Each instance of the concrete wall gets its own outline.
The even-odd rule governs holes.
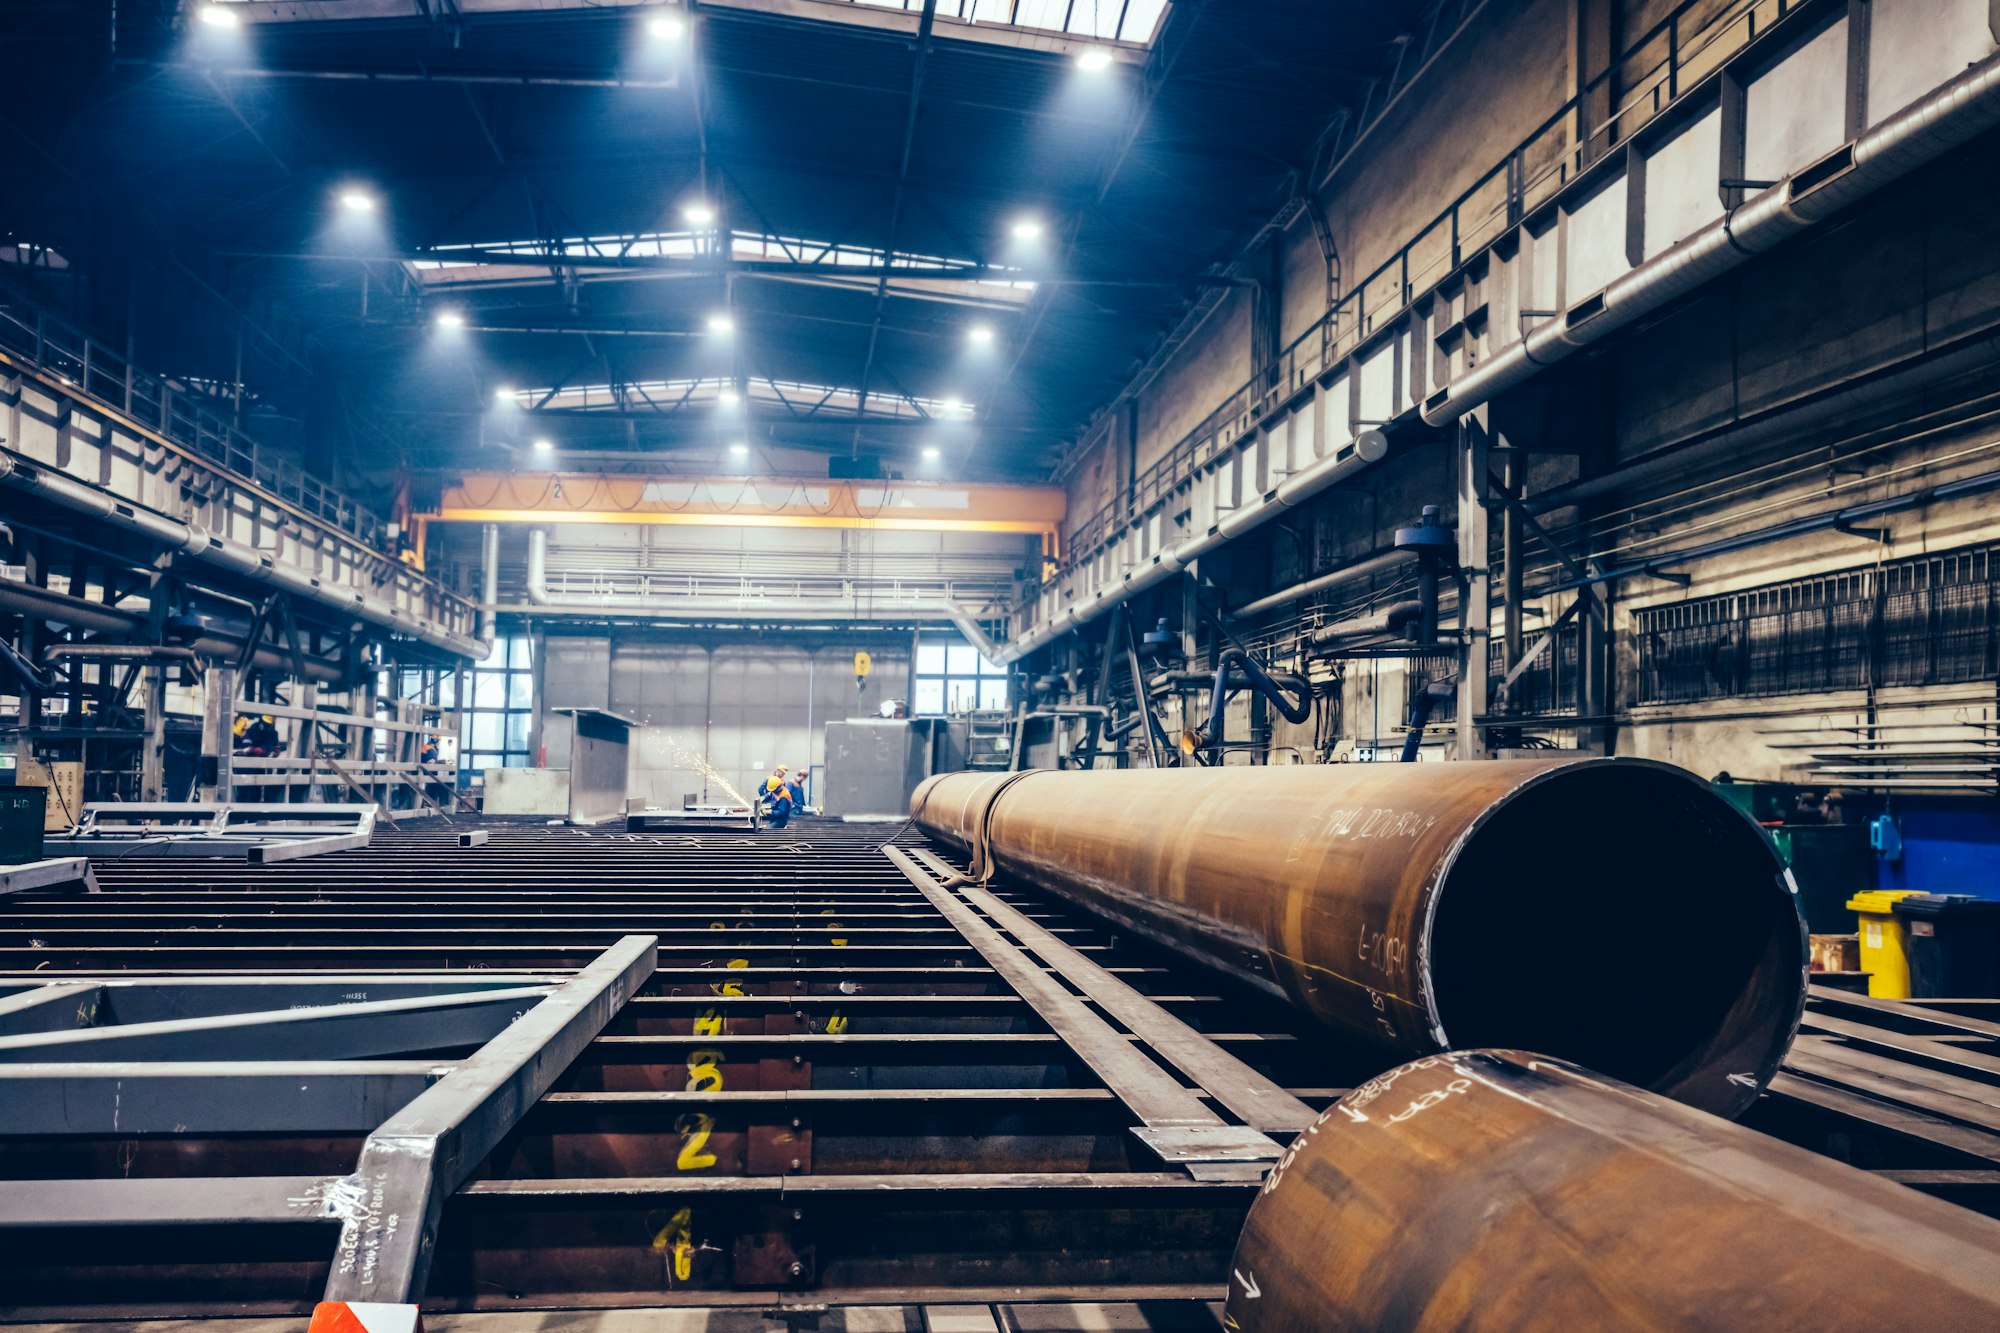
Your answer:
[[[1364,280],[1541,124],[1565,100],[1570,77],[1565,10],[1574,0],[1493,3],[1351,152],[1320,194],[1335,247],[1341,293]],[[1253,374],[1251,296],[1238,288],[1218,306],[1140,399],[1139,472],[1169,451]],[[1329,306],[1325,262],[1314,228],[1302,217],[1276,240],[1280,265],[1278,321],[1281,345],[1287,345],[1324,316]],[[1104,462],[1102,446],[1070,474],[1070,521],[1086,518],[1114,498],[1119,469]]]
[[[632,736],[630,795],[675,808],[688,793],[721,800],[724,780],[747,797],[775,765],[823,764],[826,721],[873,713],[884,700],[908,697],[908,632],[795,638],[778,635],[732,635],[726,642],[690,632],[633,630],[551,631],[546,634],[540,721],[547,767],[566,768],[570,758],[570,720],[549,711],[561,707],[605,707],[640,724]],[[870,651],[874,665],[865,690],[856,689],[853,661],[857,649]],[[701,771],[706,764],[721,780]]]
[[[1896,371],[2000,328],[2000,258],[1989,237],[1999,201],[1989,140],[1493,404],[1491,420],[1513,440],[1539,450],[1525,460],[1531,492]],[[1349,292],[1552,116],[1576,85],[1681,7],[1673,0],[1522,0],[1491,5],[1340,165],[1322,202]],[[1998,357],[1957,379],[1682,467],[1632,492],[1547,518],[1569,549],[1609,561],[1748,531],[1827,507],[1889,497],[2000,466],[2000,422],[1982,400],[2000,372]],[[1868,701],[1836,693],[1666,709],[1632,709],[1633,610],[2000,538],[2000,508],[1989,496],[1933,503],[1889,518],[1886,544],[1828,532],[1684,565],[1690,588],[1650,578],[1624,580],[1612,595],[1618,749],[1745,776],[1782,777],[1797,760],[1765,734],[1788,718],[1861,719]],[[1746,177],[1771,180],[1817,157],[1995,51],[1985,0],[1911,0],[1870,5],[1862,105],[1849,102],[1847,13],[1832,5],[1812,27],[1793,22],[1747,66]],[[1464,293],[1445,292],[1455,317],[1484,302],[1489,331],[1468,342],[1486,356],[1520,336],[1520,309],[1567,307],[1625,271],[1632,229],[1646,258],[1717,217],[1723,119],[1714,102],[1693,99],[1648,127],[1643,189],[1610,188],[1563,200],[1560,224],[1533,230]],[[1419,444],[1203,560],[1201,575],[1233,604],[1381,549],[1422,504],[1451,501],[1450,448]],[[1341,700],[1340,750],[1393,739],[1406,688],[1399,662],[1312,663],[1298,656],[1298,624],[1321,623],[1401,595],[1395,575],[1353,585],[1252,631],[1280,666],[1308,666]],[[1246,381],[1251,360],[1250,298],[1239,295],[1221,307],[1140,399],[1142,458],[1159,457]],[[1309,218],[1301,218],[1280,241],[1281,340],[1308,330],[1327,308],[1324,257]],[[1990,685],[1877,699],[1911,717],[1995,715]],[[1088,515],[1110,498],[1122,469],[1087,458],[1071,474],[1073,515]],[[1597,95],[1605,106],[1632,96],[1671,43],[1661,31]],[[1363,373],[1363,418],[1391,415],[1385,358]],[[1686,9],[1679,33],[1743,6],[1715,0]],[[1552,596],[1529,603],[1529,637],[1568,603]],[[1559,161],[1572,142],[1559,120],[1536,161]],[[1177,610],[1177,587],[1146,597],[1142,617]],[[1278,724],[1273,744],[1311,746],[1310,730]],[[1531,584],[1556,561],[1530,541]],[[1248,710],[1238,703],[1228,723],[1242,736]]]

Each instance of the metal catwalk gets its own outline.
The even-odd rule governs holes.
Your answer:
[[[273,866],[135,858],[98,861],[99,895],[25,892],[0,900],[0,1311],[7,1320],[303,1313],[325,1292],[383,1300],[400,1273],[430,1308],[462,1311],[670,1305],[789,1310],[796,1324],[825,1306],[1147,1301],[1155,1318],[1213,1325],[1232,1250],[1268,1158],[1333,1099],[1394,1061],[1311,1032],[1277,1004],[1230,988],[1035,891],[950,886],[949,864],[907,832],[892,856],[876,846],[895,826],[799,825],[752,835],[621,834],[486,821],[484,845],[460,846],[463,822],[378,834],[370,848]],[[1896,1004],[1814,988],[1801,1041],[1746,1124],[1989,1213],[2000,1208],[2000,1003]],[[434,1150],[420,1179],[398,1177],[393,1148],[421,1139]],[[1632,984],[1672,994],[1672,964],[1634,962]],[[389,1203],[351,1195],[367,1180],[386,1181]]]

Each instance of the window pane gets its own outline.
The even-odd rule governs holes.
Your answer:
[[[1130,0],[1125,12],[1123,29],[1119,36],[1122,40],[1142,42],[1150,41],[1165,6],[1165,0]]]
[[[494,671],[474,671],[473,676],[473,706],[481,708],[498,708],[506,706],[506,676],[504,672]]]
[[[969,644],[951,644],[949,648],[948,672],[955,676],[961,675],[969,676],[977,674],[978,658],[976,651]]]
[[[505,665],[518,668],[530,666],[531,648],[531,640],[526,636],[513,636],[506,640],[506,654],[504,660],[497,657],[490,664],[494,666]]]
[[[458,672],[448,672],[441,675],[438,694],[438,702],[441,707],[450,709],[457,707],[457,692]]]
[[[528,744],[530,715],[524,712],[506,714],[506,748],[511,751],[526,751]]]
[[[937,714],[943,711],[944,696],[942,679],[932,678],[921,678],[917,681],[913,702],[913,712],[917,714]]]
[[[946,669],[946,649],[944,644],[939,642],[924,642],[919,644],[917,652],[917,672],[921,675],[941,675]]]
[[[981,709],[1004,710],[1007,705],[1007,684],[1006,680],[982,679],[979,685],[980,705]]]
[[[509,673],[509,682],[507,706],[514,709],[527,709],[533,706],[532,689],[533,681],[531,671],[517,671]]]
[[[980,664],[980,674],[984,676],[998,676],[1004,678],[1008,669],[1004,666],[981,657]]]
[[[497,751],[503,749],[502,715],[497,713],[479,713],[472,716],[472,746],[479,751]]]
[[[952,678],[947,685],[948,712],[966,712],[976,706],[977,696],[976,681],[969,679]]]

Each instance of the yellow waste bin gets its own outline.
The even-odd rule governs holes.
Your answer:
[[[1915,892],[1907,890],[1859,892],[1846,903],[1847,907],[1859,914],[1860,966],[1870,974],[1868,993],[1872,998],[1910,999],[1911,987],[1905,923],[1895,915],[1892,905]]]

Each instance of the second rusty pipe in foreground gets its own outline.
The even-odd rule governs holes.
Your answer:
[[[2000,1223],[1845,1165],[1545,1056],[1485,1049],[1423,1058],[1354,1089],[1297,1139],[1268,1177],[1250,1212],[1232,1263],[1225,1326],[1251,1333],[1314,1329],[1475,1331],[1786,1328],[1823,1333],[2000,1328]]]
[[[1407,1055],[1488,1044],[1543,1050],[1716,1113],[1734,1116],[1752,1102],[1787,1050],[1803,1007],[1807,946],[1787,871],[1757,827],[1695,776],[1672,766],[1631,758],[939,775],[916,790],[911,812],[924,831],[971,854],[976,864],[1043,887],[1194,959],[1283,998],[1328,1028]]]

